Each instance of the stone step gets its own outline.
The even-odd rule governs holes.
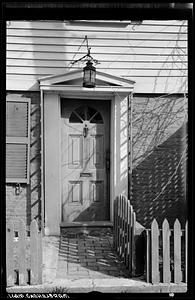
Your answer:
[[[109,221],[89,221],[87,222],[73,222],[71,223],[61,222],[60,227],[62,237],[63,236],[69,238],[75,238],[83,236],[89,236],[87,235],[94,236],[112,236],[113,232],[113,223]]]

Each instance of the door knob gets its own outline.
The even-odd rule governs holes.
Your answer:
[[[85,139],[86,135],[87,137],[88,131],[89,130],[86,123],[85,126],[83,129],[83,135]]]

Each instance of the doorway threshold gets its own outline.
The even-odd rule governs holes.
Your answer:
[[[61,236],[72,238],[76,237],[75,238],[87,236],[112,236],[113,234],[113,222],[107,221],[91,221],[81,222],[77,221],[79,222],[73,222],[69,223],[63,222],[60,223],[60,228]]]

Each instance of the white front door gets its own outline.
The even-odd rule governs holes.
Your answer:
[[[109,210],[110,206],[109,197],[109,165],[110,143],[110,103],[107,101],[73,100],[61,99],[62,143],[62,221],[66,222],[81,221],[104,221],[110,219]]]

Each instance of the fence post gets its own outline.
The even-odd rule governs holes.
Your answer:
[[[117,197],[117,203],[118,201],[117,210],[117,251],[118,255],[120,251],[120,208],[121,210],[120,206],[121,202],[120,204],[120,197]]]
[[[121,252],[122,256],[123,261],[125,257],[125,255],[124,257],[125,247],[125,203],[126,197],[122,195],[121,198],[122,196],[122,254]]]
[[[31,222],[30,229],[30,255],[31,269],[30,284],[37,284],[38,282],[38,228],[36,220],[35,219]]]
[[[129,230],[128,234],[129,242],[128,241],[129,247],[129,268],[130,276],[132,276],[132,213],[133,215],[132,208],[132,207],[129,203],[129,209],[128,213],[129,217],[129,224],[128,228]]]
[[[132,230],[131,240],[132,258],[131,262],[132,266],[132,275],[135,275],[136,273],[136,255],[135,250],[136,252],[135,245],[135,232],[136,222],[136,218],[135,211],[134,213],[132,208],[132,226],[131,230]]]
[[[125,242],[124,255],[125,266],[127,266],[128,259],[127,258],[127,243],[128,229],[127,224],[128,208],[128,200],[126,197],[125,202],[125,216],[124,231],[125,237],[124,244]]]
[[[120,232],[119,237],[119,255],[121,259],[122,253],[122,211],[123,207],[122,203],[123,204],[122,200],[122,196],[121,194],[119,198],[120,200],[120,211],[119,216],[120,214],[119,221],[120,226],[119,224],[120,231],[118,232]]]
[[[170,231],[169,224],[167,220],[168,219],[164,219],[162,227],[162,231],[163,245],[163,283],[170,283],[171,278],[170,267]]]
[[[186,221],[185,228],[185,281],[187,284],[188,274],[188,221]]]
[[[156,220],[157,219],[154,219],[151,225],[151,266],[152,264],[151,270],[152,272],[151,277],[152,283],[159,283],[159,231],[158,224]]]
[[[174,223],[174,283],[180,283],[182,280],[181,263],[181,235],[182,235],[181,231],[181,227],[180,223],[178,219],[176,219]]]
[[[14,284],[14,247],[14,233],[13,222],[11,221],[9,221],[7,225],[6,232],[6,270],[7,286],[13,286]]]
[[[116,249],[116,198],[114,201],[114,218],[113,221],[114,219],[113,226],[113,248]]]
[[[126,266],[129,270],[129,250],[130,252],[129,243],[129,223],[130,219],[129,217],[130,203],[128,199],[127,200],[127,213],[126,228]]]
[[[42,284],[42,263],[43,259],[42,250],[42,232],[41,229],[38,233],[38,283],[41,284]]]
[[[26,230],[26,226],[23,220],[19,220],[19,229],[18,246],[18,251],[19,269],[19,285],[26,285],[27,283],[27,276],[26,259],[26,235],[27,237]]]
[[[116,219],[115,234],[115,245],[116,243],[115,248],[117,252],[118,250],[118,211],[119,209],[118,196],[115,201],[116,201]]]
[[[146,281],[149,282],[150,282],[151,278],[151,234],[150,230],[146,229]]]

